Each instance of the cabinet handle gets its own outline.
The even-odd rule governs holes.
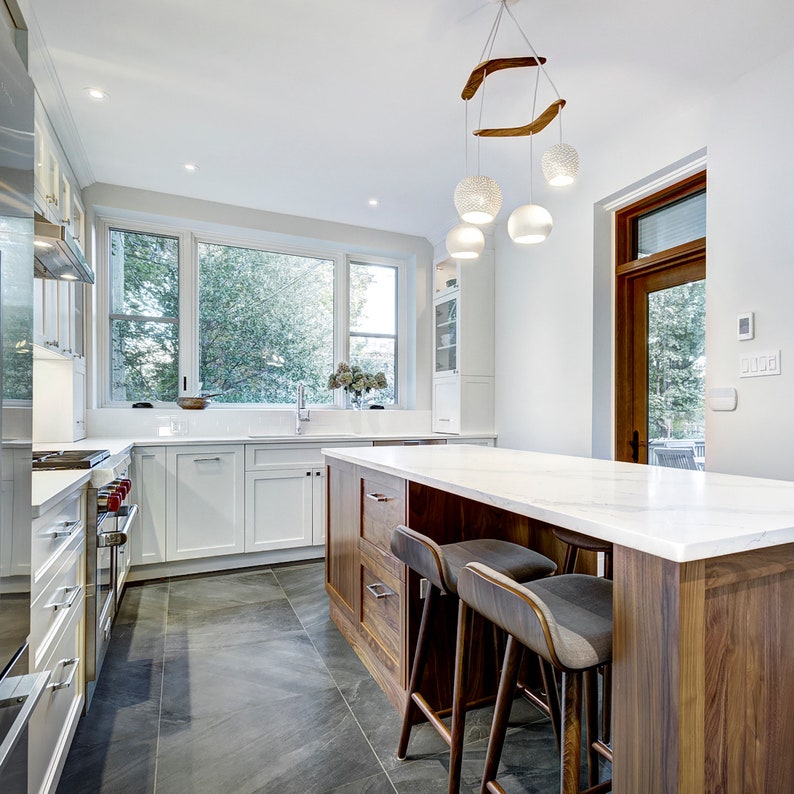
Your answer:
[[[322,471],[318,470],[315,472],[315,476],[320,477],[322,475]]]
[[[447,418],[437,417],[437,421],[442,422],[448,422],[452,421],[451,418]]]
[[[48,532],[44,533],[47,536],[54,538],[70,537],[78,531],[82,529],[83,526],[80,520],[60,522],[58,526],[62,526],[62,529],[54,529]]]
[[[214,456],[216,457],[200,458],[194,458],[193,461],[196,462],[216,462],[221,460],[222,459],[218,456]]]
[[[310,477],[311,475],[311,471],[307,471],[306,474],[307,477]]]
[[[382,583],[378,582],[372,584],[366,585],[366,589],[377,599],[385,598],[396,594]]]
[[[73,682],[78,669],[80,659],[76,657],[74,658],[61,660],[60,664],[64,667],[72,666],[72,670],[67,679],[56,683],[49,684],[49,690],[54,691],[69,688]]]
[[[367,493],[366,498],[370,499],[377,502],[388,502],[389,498],[385,494],[377,493]]]
[[[75,585],[73,586],[68,586],[64,587],[64,594],[70,594],[68,598],[62,602],[52,603],[45,605],[45,608],[50,608],[56,611],[59,609],[72,607],[80,594],[82,589],[80,585]]]

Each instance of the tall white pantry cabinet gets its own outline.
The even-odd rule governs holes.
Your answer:
[[[475,260],[447,260],[436,264],[433,303],[434,339],[432,410],[432,431],[450,434],[494,432],[494,264],[493,251],[488,250]]]

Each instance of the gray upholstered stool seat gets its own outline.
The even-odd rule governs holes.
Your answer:
[[[597,752],[599,744],[594,737],[597,720],[597,689],[596,668],[612,661],[612,581],[602,578],[575,574],[558,576],[536,581],[517,583],[499,572],[479,563],[471,563],[458,574],[458,593],[461,604],[478,612],[508,633],[508,640],[486,760],[481,791],[500,790],[495,782],[516,681],[522,646],[542,656],[562,673],[563,704],[561,773],[563,794],[579,792],[579,776],[581,736],[582,686],[584,680],[587,720],[589,783],[592,791],[608,790],[609,783],[597,784],[598,772]]]
[[[450,746],[449,792],[458,792],[460,781],[463,732],[465,717],[465,696],[461,679],[465,680],[465,663],[460,649],[469,641],[459,619],[456,655],[454,688],[457,707],[453,709],[452,727],[448,728],[418,689],[421,682],[428,650],[428,640],[432,632],[431,623],[438,595],[444,594],[457,596],[459,574],[471,561],[486,564],[510,581],[522,581],[548,577],[556,571],[556,564],[548,558],[521,545],[498,539],[478,539],[440,545],[428,537],[401,524],[392,531],[391,548],[396,557],[429,582],[430,586],[426,595],[411,673],[397,756],[402,760],[405,756],[417,707]]]

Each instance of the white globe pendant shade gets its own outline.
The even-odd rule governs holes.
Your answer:
[[[541,206],[536,204],[527,204],[519,207],[511,214],[508,220],[508,232],[510,237],[514,242],[522,244],[536,244],[544,241],[551,232],[553,224],[552,218],[549,212]]]
[[[485,239],[483,232],[476,226],[465,223],[454,226],[446,235],[446,246],[450,257],[461,259],[477,259],[485,247]]]
[[[502,194],[498,183],[490,177],[477,175],[466,177],[457,184],[454,194],[454,203],[458,213],[462,220],[468,223],[479,224],[486,224],[494,220],[502,204]]]
[[[542,160],[542,169],[547,183],[552,186],[563,186],[571,184],[577,177],[579,161],[577,150],[568,144],[560,143],[552,146],[543,153]]]

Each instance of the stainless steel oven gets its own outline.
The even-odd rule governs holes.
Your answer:
[[[138,507],[129,500],[132,484],[128,476],[131,459],[129,455],[110,457],[106,450],[72,450],[64,452],[34,452],[34,468],[45,469],[92,468],[86,506],[86,579],[85,602],[86,618],[85,641],[86,676],[86,711],[89,708],[111,636],[113,622],[120,605],[129,564],[128,540],[135,525]]]

